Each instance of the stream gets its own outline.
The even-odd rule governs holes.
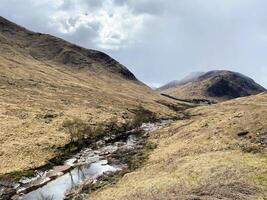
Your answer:
[[[106,175],[111,175],[115,172],[120,171],[127,168],[127,165],[117,160],[113,161],[111,157],[118,152],[129,152],[139,148],[143,148],[143,138],[135,135],[133,130],[132,133],[125,138],[111,143],[101,140],[96,143],[96,148],[93,149],[89,148],[85,148],[71,158],[65,161],[63,165],[54,167],[48,171],[40,172],[42,171],[36,172],[36,177],[30,178],[24,177],[14,187],[16,190],[16,195],[11,198],[14,200],[65,200],[67,194],[71,194],[73,190],[84,184],[96,183],[101,176]],[[165,126],[171,122],[171,120],[165,120],[155,123],[144,123],[140,128],[144,131],[144,135],[148,135],[149,133]],[[79,199],[84,199],[85,194],[80,194]]]

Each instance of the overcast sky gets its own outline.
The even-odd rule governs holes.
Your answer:
[[[0,0],[0,14],[4,17],[35,31],[47,33],[58,36],[81,46],[104,51],[126,66],[141,80],[152,86],[158,86],[171,80],[180,79],[192,72],[206,71],[216,69],[225,69],[237,71],[250,76],[267,88],[267,0],[261,0]]]

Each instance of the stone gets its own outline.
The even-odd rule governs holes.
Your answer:
[[[63,173],[68,171],[72,168],[71,167],[70,165],[62,165],[60,166],[56,166],[52,169],[55,171],[59,172],[63,172]]]
[[[16,194],[16,190],[12,188],[6,187],[1,186],[0,189],[0,199],[3,200],[10,200],[12,196],[14,196]]]
[[[99,140],[101,141],[96,142],[96,145],[97,147],[101,147],[105,145],[105,141],[103,140]]]
[[[67,165],[72,166],[76,165],[74,164],[77,163],[77,158],[73,158],[71,159],[70,159],[64,162],[66,163],[63,164]]]
[[[23,193],[27,193],[36,189],[43,186],[44,185],[50,181],[51,181],[51,179],[47,177],[43,177],[39,178],[36,180],[31,182],[31,183],[24,185],[26,186],[20,187],[17,189],[17,194]]]
[[[53,179],[57,177],[61,176],[65,173],[62,172],[54,171],[55,170],[50,170],[44,175],[47,177]]]

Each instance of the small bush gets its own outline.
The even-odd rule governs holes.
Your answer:
[[[143,123],[155,121],[156,120],[156,116],[155,113],[152,112],[148,110],[141,106],[138,106],[140,107],[136,110],[135,115],[132,121],[132,126],[134,127],[138,127],[142,125]]]
[[[119,126],[118,119],[114,117],[112,118],[107,122],[99,123],[93,131],[95,136],[105,136],[112,135],[113,133],[115,134],[120,131],[121,128]]]
[[[257,176],[256,175],[256,179],[260,184],[261,185],[265,188],[267,189],[267,172],[261,174]]]
[[[67,120],[63,122],[63,128],[70,134],[70,138],[71,142],[76,142],[83,139],[92,137],[94,135],[90,125],[79,119],[74,119],[72,120]]]
[[[148,141],[145,146],[146,149],[153,150],[157,148],[157,144],[153,142],[149,141]]]
[[[254,154],[259,153],[261,152],[261,148],[259,146],[250,144],[241,144],[243,145],[239,145],[239,146],[244,153],[252,153]]]
[[[109,121],[107,125],[108,129],[111,130],[117,130],[118,128],[118,119],[116,117],[112,117]]]
[[[103,135],[105,132],[106,131],[104,126],[105,125],[101,124],[99,125],[94,129],[94,133],[96,136]]]

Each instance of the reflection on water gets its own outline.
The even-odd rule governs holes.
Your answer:
[[[122,169],[118,166],[108,165],[108,160],[104,159],[103,155],[107,155],[115,152],[119,149],[122,148],[130,150],[138,146],[138,141],[141,141],[143,139],[138,138],[134,135],[129,135],[127,140],[121,141],[116,142],[112,144],[106,144],[105,146],[101,147],[95,151],[89,148],[82,150],[79,154],[68,160],[64,163],[67,165],[73,166],[72,163],[77,160],[79,164],[84,163],[67,173],[61,176],[50,182],[44,186],[29,193],[25,195],[20,199],[25,200],[63,200],[65,196],[66,192],[85,182],[88,179],[95,180],[106,172],[114,172]],[[141,128],[147,133],[155,130],[171,122],[169,121],[163,121],[159,123],[151,123],[143,124]]]
[[[50,182],[46,185],[45,186],[25,195],[22,199],[25,200],[29,200],[48,199],[53,197],[53,200],[63,200],[65,192],[78,185],[83,182],[86,178],[90,178],[89,177],[94,179],[100,176],[105,172],[110,171],[116,171],[120,169],[109,165],[107,165],[107,160],[98,160],[98,161],[94,163],[81,166],[74,169],[68,173]]]

